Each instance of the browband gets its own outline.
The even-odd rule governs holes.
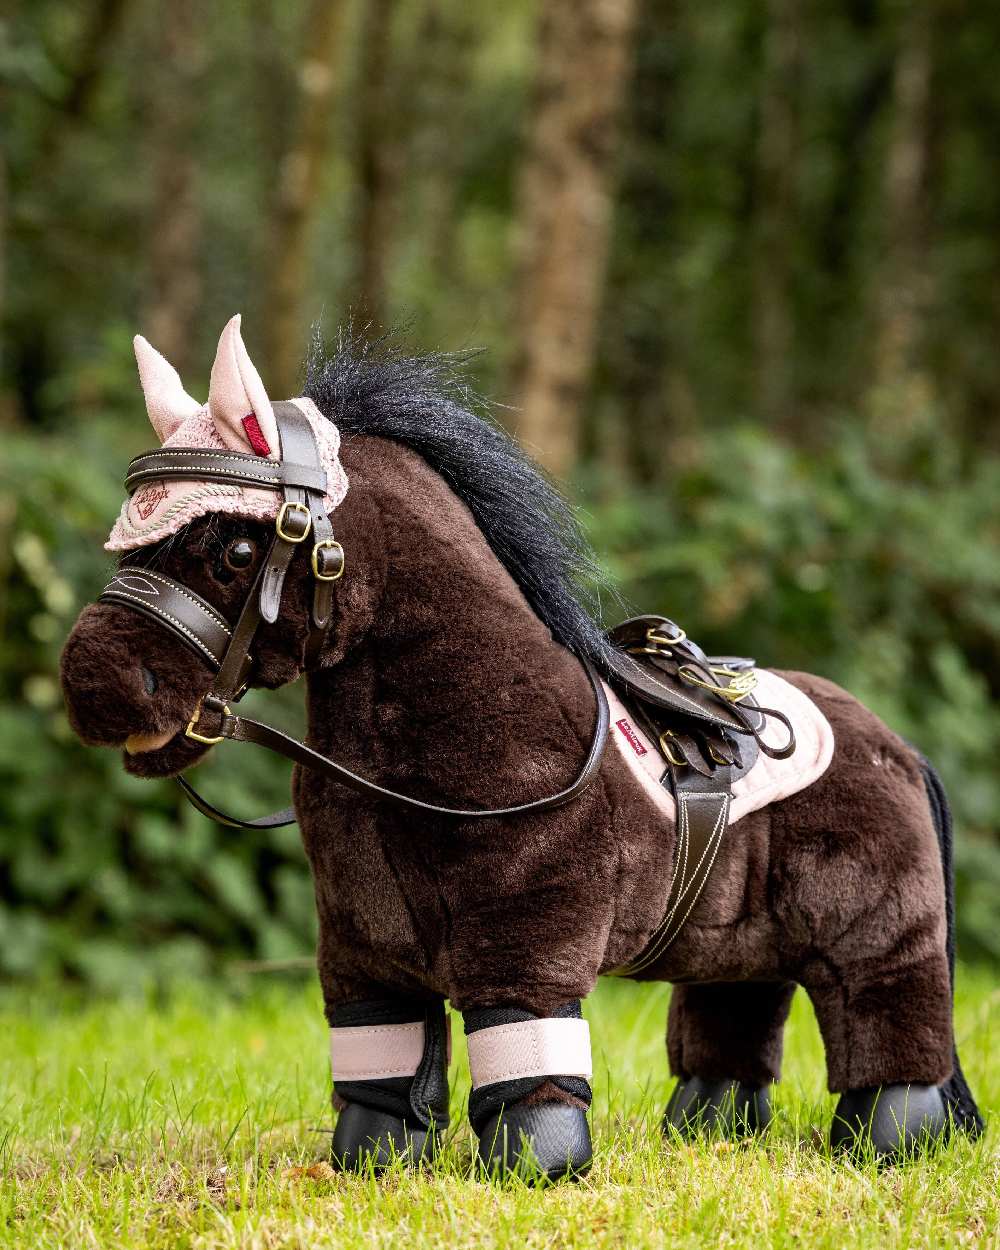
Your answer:
[[[125,489],[130,495],[143,484],[153,480],[199,478],[277,490],[289,486],[325,493],[327,485],[327,473],[321,466],[312,466],[286,461],[274,461],[249,454],[224,451],[208,448],[166,448],[136,456],[130,463],[126,472]]]
[[[125,487],[130,493],[149,480],[207,478],[280,491],[284,497],[275,522],[275,534],[236,623],[233,627],[203,598],[166,574],[140,566],[122,565],[98,599],[119,603],[145,614],[167,628],[217,672],[210,694],[205,696],[184,733],[193,740],[208,746],[227,739],[260,745],[361,794],[411,810],[462,819],[488,819],[551,810],[575,799],[593,779],[602,759],[610,722],[608,703],[599,676],[589,660],[580,657],[595,696],[597,713],[589,751],[577,778],[562,790],[542,798],[491,810],[446,807],[395,792],[350,770],[299,741],[261,722],[234,714],[230,706],[243,695],[252,663],[249,650],[261,620],[273,623],[278,617],[285,575],[298,545],[311,537],[314,592],[307,660],[317,657],[332,610],[332,584],[344,571],[344,553],[334,536],[323,498],[327,482],[312,429],[296,405],[288,402],[272,404],[281,442],[282,461],[213,449],[166,448],[137,456],[129,465]],[[183,777],[175,779],[193,805],[206,816],[229,827],[267,829],[295,823],[293,807],[251,821],[229,816],[203,799]]]

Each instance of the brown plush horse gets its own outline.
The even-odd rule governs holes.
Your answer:
[[[608,971],[673,982],[667,1049],[677,1083],[664,1122],[680,1131],[758,1132],[769,1121],[769,1085],[779,1077],[782,1030],[796,983],[811,996],[825,1045],[830,1089],[840,1093],[833,1144],[894,1157],[956,1126],[975,1135],[982,1124],[953,1050],[950,824],[944,795],[930,765],[852,697],[819,676],[742,671],[736,691],[721,688],[740,671],[685,651],[689,695],[710,686],[754,726],[753,766],[739,732],[719,731],[710,757],[678,729],[658,738],[619,681],[623,659],[573,588],[594,570],[569,508],[499,429],[470,410],[445,361],[407,358],[345,340],[329,359],[314,350],[304,399],[271,404],[232,321],[222,336],[206,406],[186,395],[173,369],[140,338],[135,344],[150,417],[164,447],[132,463],[128,498],[108,545],[123,557],[101,601],[83,610],[63,651],[62,680],[73,727],[87,743],[125,748],[124,767],[139,777],[178,776],[223,737],[255,741],[295,758],[294,806],[313,873],[319,919],[318,964],[332,1044],[338,1166],[382,1165],[392,1154],[429,1155],[448,1115],[445,998],[464,1016],[474,1083],[469,1112],[486,1167],[510,1169],[531,1160],[548,1177],[582,1172],[589,1163],[590,1046],[578,1003]],[[308,748],[236,714],[231,704],[246,686],[275,688],[307,674]],[[722,771],[700,885],[683,915],[676,897],[698,805],[675,779]],[[797,735],[795,750],[768,747],[749,693],[755,680]],[[655,618],[634,650],[665,664],[683,635]]]

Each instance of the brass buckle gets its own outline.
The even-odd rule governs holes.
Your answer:
[[[343,575],[345,567],[345,559],[342,545],[334,539],[327,538],[315,543],[311,556],[311,564],[314,577],[318,580],[324,582],[333,582],[337,580]],[[318,554],[321,549],[337,549],[340,554],[340,566],[336,573],[330,574],[324,574],[319,571],[318,564]]]
[[[659,745],[662,753],[668,761],[675,767],[683,767],[687,765],[687,758],[678,758],[671,749],[669,744],[666,740],[674,737],[673,731],[667,729],[659,736]]]
[[[206,736],[199,733],[194,729],[201,717],[203,700],[200,700],[193,716],[186,727],[185,736],[199,743],[206,745],[214,745],[222,741],[226,735],[212,736]],[[231,710],[228,705],[223,705],[223,716],[232,716]]]
[[[736,704],[749,695],[757,687],[758,679],[754,670],[748,670],[731,679],[728,686],[705,681],[697,674],[692,665],[684,664],[679,667],[678,674],[685,681],[694,686],[704,690],[731,703]],[[712,668],[712,672],[717,674],[718,670]]]
[[[303,503],[296,501],[286,501],[282,503],[275,524],[278,536],[287,542],[295,544],[302,542],[309,534],[311,527],[311,515],[308,507]],[[292,535],[285,532],[283,525],[289,511],[303,513],[306,518],[306,527],[300,535]]]
[[[651,643],[656,647],[668,647],[671,645],[677,645],[686,640],[687,636],[684,630],[678,627],[679,632],[674,636],[668,636],[654,626],[647,629],[646,634],[647,643]]]

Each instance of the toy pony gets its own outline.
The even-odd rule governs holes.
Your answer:
[[[471,411],[442,359],[412,359],[344,337],[332,356],[313,349],[303,398],[272,404],[245,349],[237,316],[223,330],[205,405],[187,395],[174,369],[141,337],[134,342],[148,414],[162,446],[128,466],[127,499],[106,545],[121,561],[98,602],[83,609],[64,648],[61,677],[72,724],[84,742],[123,749],[125,767],[138,777],[180,776],[221,739],[249,742],[294,760],[293,810],[253,822],[223,816],[182,783],[203,811],[230,824],[269,827],[297,817],[314,879],[319,922],[318,967],[331,1039],[335,1107],[334,1164],[344,1169],[431,1158],[448,1117],[446,998],[465,1020],[473,1087],[468,1108],[484,1168],[559,1178],[589,1167],[590,1040],[579,1004],[604,973],[673,982],[666,1045],[677,1083],[664,1115],[667,1128],[751,1135],[767,1126],[791,994],[801,984],[815,1006],[836,1105],[833,1147],[894,1159],[957,1128],[976,1135],[983,1124],[960,1068],[952,1037],[953,928],[950,815],[932,767],[855,699],[822,677],[758,669],[751,660],[709,658],[665,617],[637,617],[605,634],[576,588],[594,569],[570,508],[502,431]],[[275,688],[306,674],[308,743],[239,714],[238,699],[249,686]]]

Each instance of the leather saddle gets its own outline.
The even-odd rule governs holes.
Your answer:
[[[629,619],[608,632],[612,648],[604,659],[612,685],[635,719],[658,745],[665,762],[660,783],[674,794],[677,810],[677,833],[673,872],[663,919],[641,952],[614,973],[633,976],[651,967],[676,939],[703,891],[727,831],[732,782],[750,771],[762,752],[774,758],[787,758],[796,749],[793,727],[783,712],[759,707],[752,693],[756,683],[753,659],[738,657],[710,657],[673,622],[663,616],[645,615]],[[763,733],[769,719],[779,720],[787,729],[787,740],[778,748],[765,741]]]

